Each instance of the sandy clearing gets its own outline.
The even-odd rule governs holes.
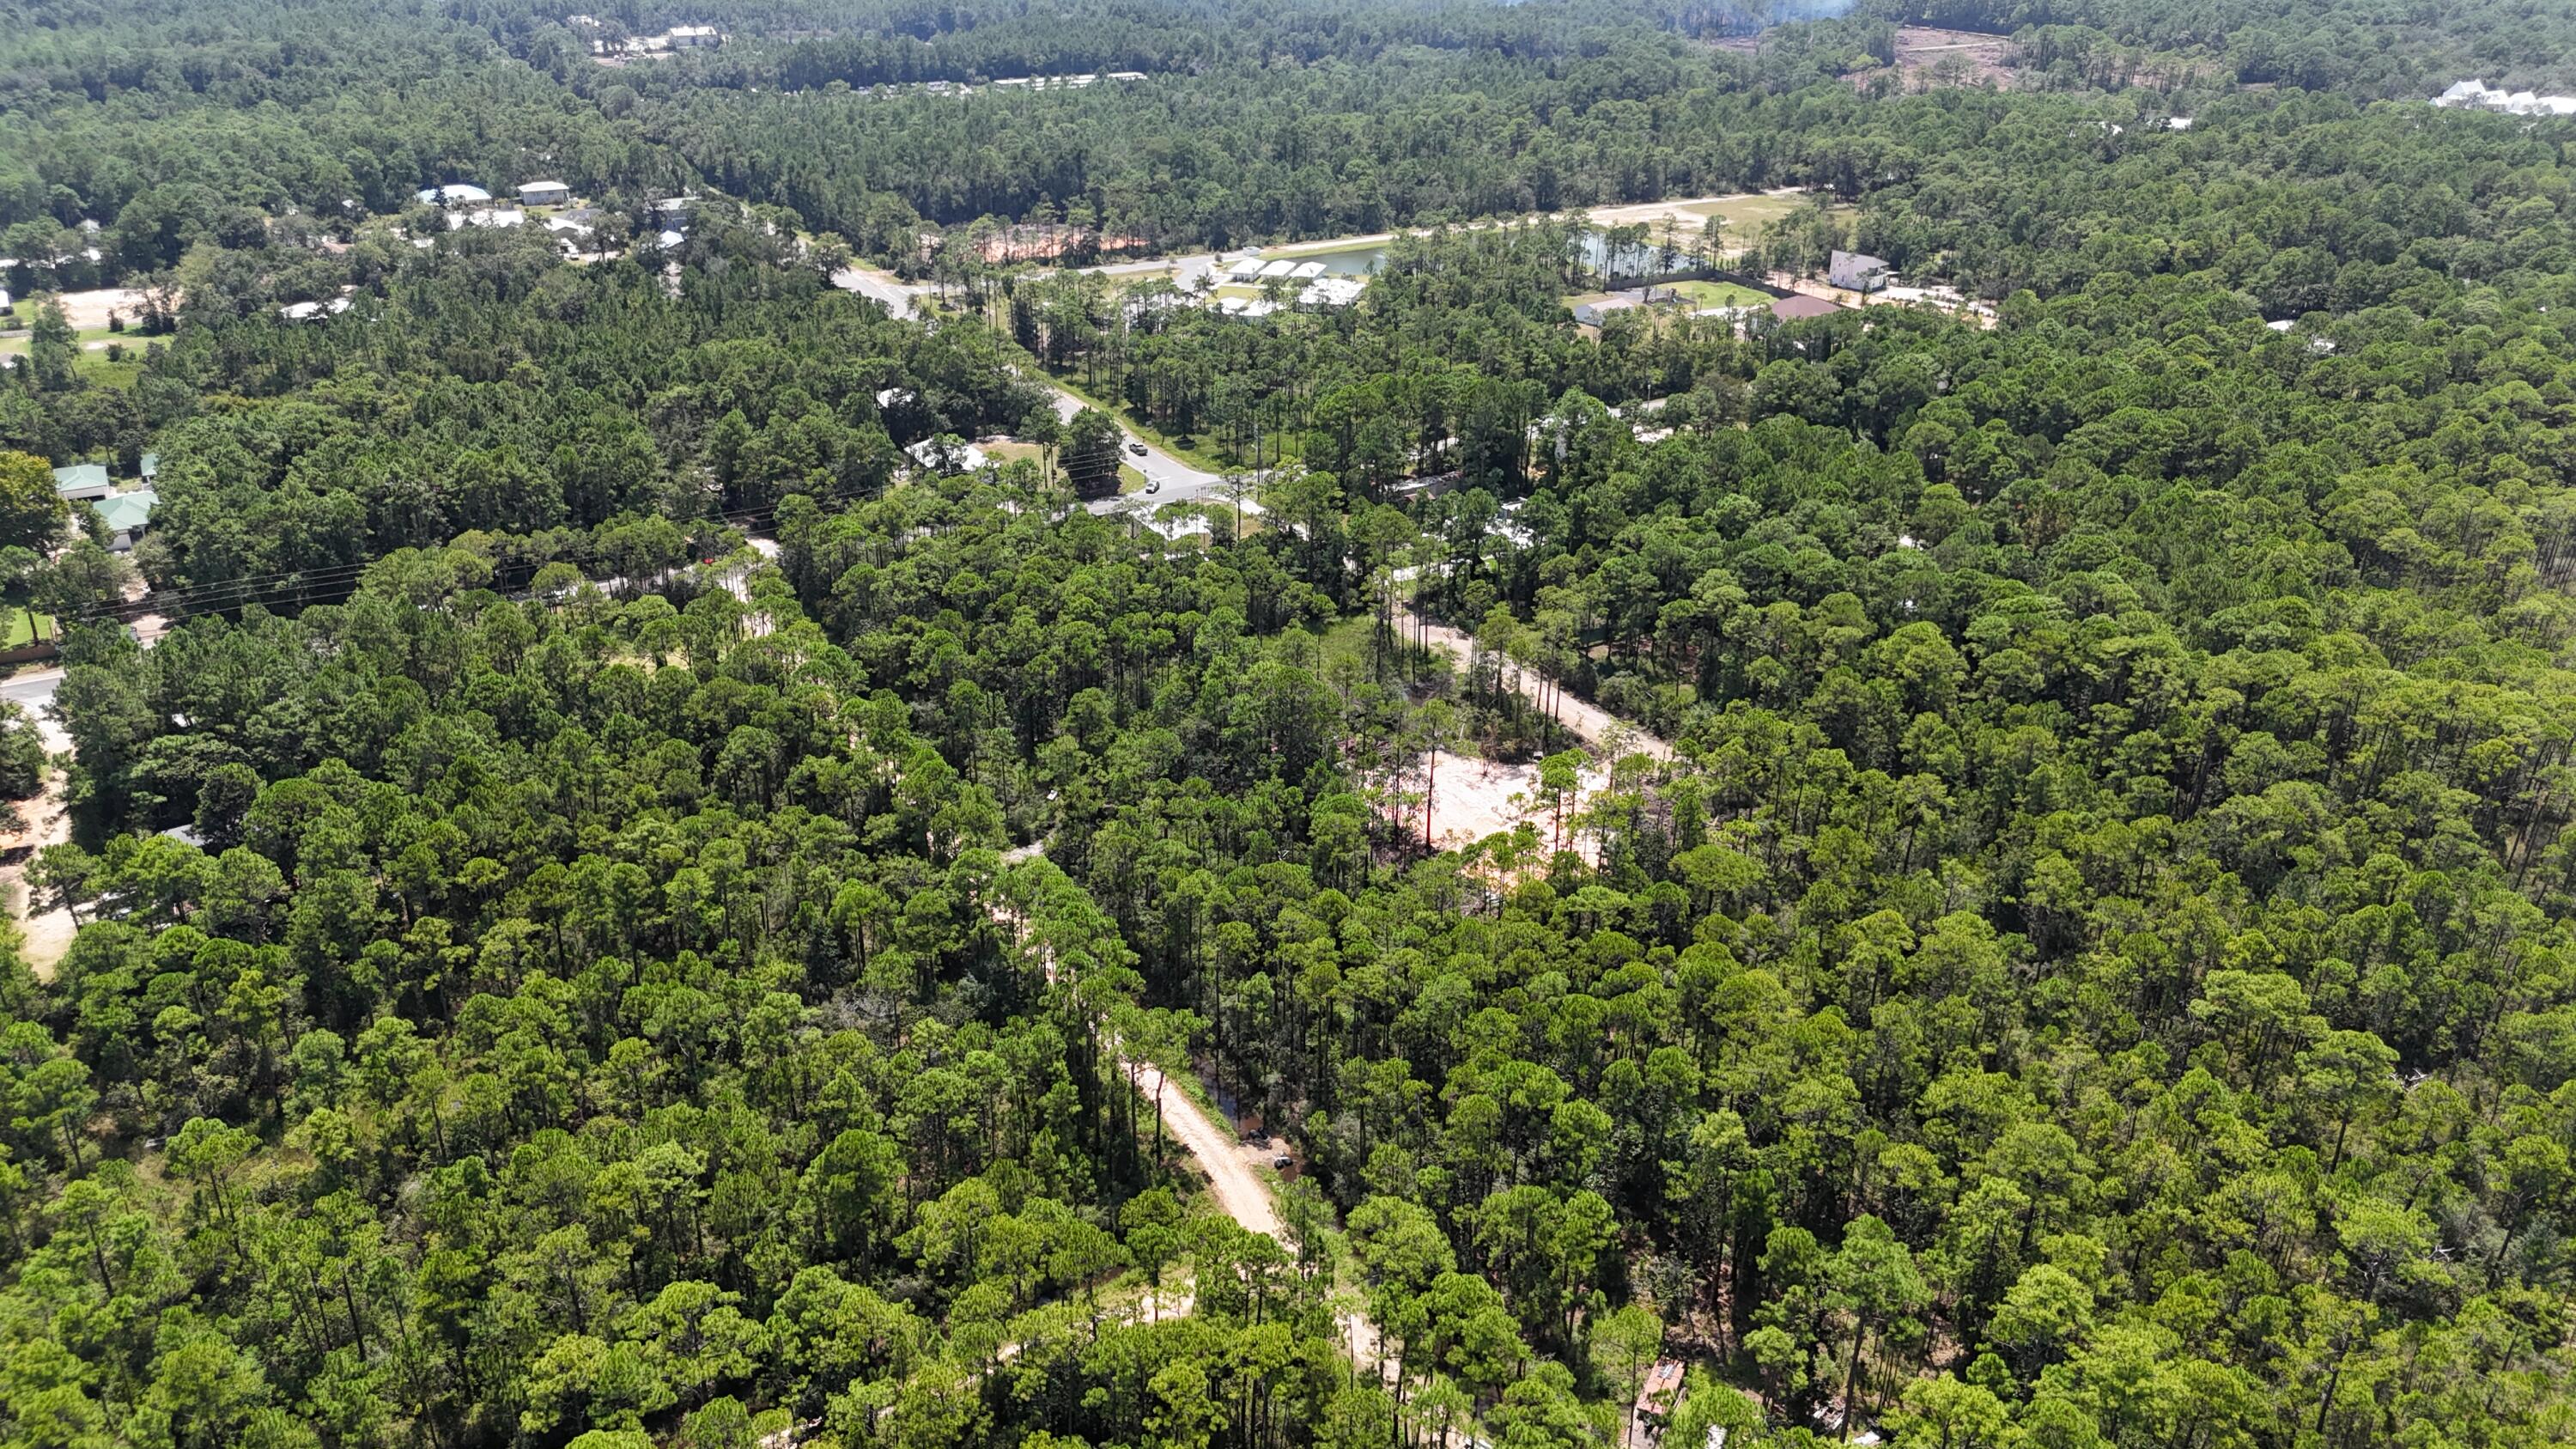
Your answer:
[[[1588,214],[1595,225],[1605,227],[1658,222],[1669,217],[1694,226],[1705,221],[1711,210],[1732,203],[1802,195],[1808,189],[1799,187],[1786,187],[1762,191],[1596,207]]]
[[[1537,762],[1511,764],[1439,751],[1431,784],[1432,841],[1439,850],[1462,850],[1527,823],[1538,832],[1538,847],[1543,855],[1552,848],[1557,821],[1541,792]],[[1576,799],[1567,803],[1565,844],[1588,862],[1597,864],[1597,847],[1589,836],[1574,829],[1573,821],[1587,799],[1608,785],[1607,770],[1595,761],[1580,771]],[[1404,810],[1398,822],[1410,837],[1419,839],[1423,820],[1418,804]],[[1418,771],[1408,771],[1402,780],[1408,791],[1416,791],[1423,781]]]
[[[108,288],[81,292],[54,294],[53,299],[60,303],[70,324],[77,330],[90,330],[107,327],[111,310],[129,322],[136,321],[148,297],[141,289]],[[20,298],[22,303],[41,301],[41,297]]]
[[[69,946],[76,927],[67,909],[30,914],[31,900],[24,878],[36,850],[69,840],[70,824],[64,793],[65,773],[59,764],[48,762],[43,793],[20,804],[24,828],[0,841],[0,852],[11,857],[11,863],[0,867],[0,887],[7,891],[10,912],[21,933],[21,954],[39,980],[49,980]],[[67,732],[46,708],[30,708],[49,756],[67,756],[73,746]]]

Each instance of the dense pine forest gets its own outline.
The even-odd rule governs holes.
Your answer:
[[[0,601],[36,646],[0,706],[0,867],[69,937],[0,930],[0,1449],[1432,1449],[2378,1449],[2540,1449],[2576,1433],[2576,119],[2433,108],[2452,80],[2570,86],[2564,19],[2488,4],[1710,6],[1412,0],[621,4],[580,20],[526,2],[21,6],[0,42]],[[1766,220],[1704,233],[1748,284],[1862,250],[1981,307],[1867,305],[1812,318],[1633,308],[1578,326],[1589,207],[1766,190]],[[1383,232],[1356,304],[1225,310],[1137,258]],[[581,238],[448,218],[420,188],[550,177],[584,201]],[[1076,497],[1150,440],[1227,476],[1203,496]],[[56,495],[54,467],[141,474],[156,500],[139,542]],[[1932,24],[2008,43],[2009,81],[1903,70],[1899,39]],[[1432,823],[1495,778],[1525,781],[1506,818],[1448,837]],[[57,299],[111,286],[114,324],[78,326]],[[620,48],[695,23],[722,42],[668,53]],[[1022,232],[1076,239],[1061,259],[983,247]]]

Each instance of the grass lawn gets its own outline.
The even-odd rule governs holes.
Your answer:
[[[993,463],[1000,464],[1021,460],[1028,461],[1045,472],[1044,449],[1038,444],[1022,442],[979,443],[980,448]],[[1044,481],[1050,485],[1058,480],[1049,475]]]
[[[1746,286],[1729,282],[1702,281],[1683,281],[1673,284],[1675,290],[1701,308],[1725,306],[1757,306],[1767,304],[1771,299],[1768,295]]]
[[[1119,467],[1120,491],[1122,495],[1140,492],[1148,481],[1143,473],[1130,464],[1121,463]]]
[[[77,330],[76,336],[82,349],[75,363],[75,371],[87,380],[111,387],[130,388],[139,375],[147,346],[154,340],[133,329],[120,333],[103,327]],[[29,352],[29,338],[22,333],[32,321],[33,307],[21,304],[15,317],[0,319],[0,329],[19,331],[23,335],[0,337],[0,357],[23,357]],[[122,361],[110,361],[104,347],[92,345],[121,340],[127,353]]]
[[[1728,235],[1739,240],[1748,237],[1755,228],[1813,206],[1813,197],[1803,194],[1783,196],[1757,195],[1711,203],[1694,204],[1680,209],[1703,217],[1714,215],[1723,217]]]
[[[53,635],[55,622],[51,616],[31,615],[25,609],[11,609],[9,613],[5,636],[0,636],[0,648],[17,648],[36,641],[40,637],[50,639]]]

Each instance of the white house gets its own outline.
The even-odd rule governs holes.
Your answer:
[[[561,181],[542,180],[522,183],[516,188],[522,206],[558,206],[568,204],[571,198],[569,187]]]
[[[974,444],[948,436],[920,440],[904,450],[918,467],[927,471],[943,474],[973,472],[986,466],[988,459],[986,454]]]
[[[436,205],[465,205],[489,203],[492,199],[491,194],[481,187],[465,183],[430,186],[417,193],[417,200],[423,204]]]
[[[671,49],[709,48],[720,45],[721,37],[715,27],[707,25],[673,26],[663,37]]]
[[[1643,305],[1643,299],[1631,294],[1619,294],[1597,300],[1577,304],[1573,309],[1573,317],[1578,324],[1598,326],[1613,313],[1633,309]]]

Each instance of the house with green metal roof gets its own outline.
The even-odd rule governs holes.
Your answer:
[[[101,464],[77,464],[53,469],[53,473],[58,495],[67,501],[90,501],[107,496],[112,486],[106,466]]]
[[[128,551],[146,530],[157,502],[157,492],[149,487],[94,500],[92,504],[110,536],[109,547],[116,551]]]

